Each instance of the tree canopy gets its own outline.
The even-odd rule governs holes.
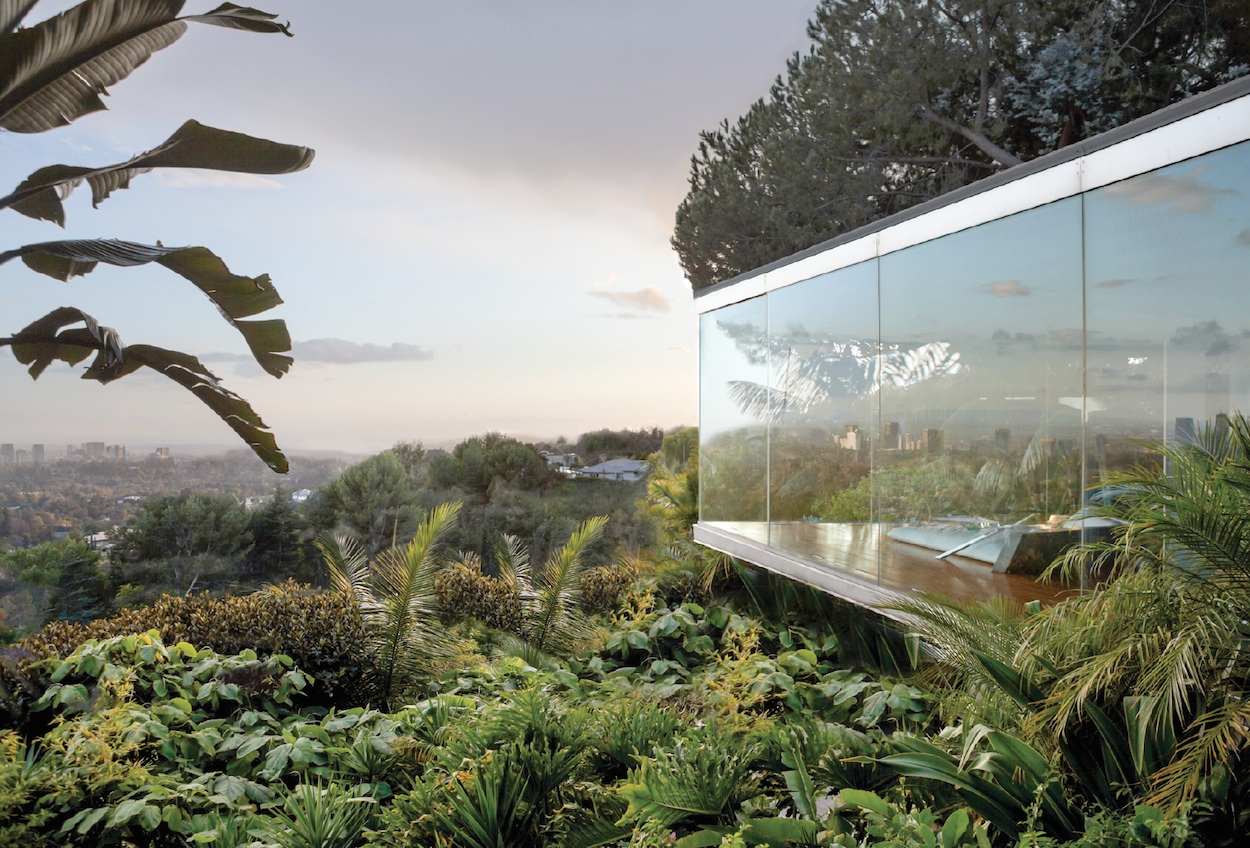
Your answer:
[[[678,209],[672,244],[695,291],[781,258],[984,177],[1114,127],[1250,71],[1250,0],[823,0],[807,30],[814,43],[807,53],[794,55],[769,92],[736,121],[702,133],[691,165],[690,190]]]

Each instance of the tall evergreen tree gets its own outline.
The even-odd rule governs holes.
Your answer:
[[[678,209],[672,244],[695,291],[778,259],[1001,170],[1121,124],[1245,73],[1250,64],[1250,1],[1241,0],[823,0],[808,28],[814,43],[807,54],[793,56],[769,93],[736,121],[703,133],[691,166],[690,191]]]

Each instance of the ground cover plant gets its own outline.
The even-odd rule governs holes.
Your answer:
[[[544,642],[540,654],[516,649],[541,618],[543,573],[555,567],[566,590],[593,525],[576,534],[532,573],[515,543],[502,553],[508,564],[491,575],[438,544],[455,508],[434,512],[391,562],[362,557],[335,591],[288,588],[272,595],[346,612],[368,664],[352,672],[360,686],[319,689],[316,654],[293,660],[302,638],[256,651],[237,643],[182,641],[170,623],[197,602],[169,600],[120,620],[53,629],[26,641],[24,689],[6,688],[7,719],[0,735],[0,844],[287,846],[918,846],[1196,846],[1233,844],[1246,829],[1240,712],[1244,703],[1241,528],[1250,486],[1250,425],[1238,417],[1226,432],[1168,450],[1169,477],[1142,470],[1113,481],[1118,495],[1098,509],[1127,522],[1112,541],[1077,549],[1057,568],[1088,568],[1103,578],[1102,588],[1051,608],[958,607],[933,598],[906,605],[931,659],[915,674],[916,644],[875,626],[848,627],[851,610],[733,565],[704,604],[680,599],[664,581],[674,565],[630,564],[638,578],[576,640]],[[381,641],[400,610],[420,615],[445,644],[397,681]],[[401,606],[385,607],[388,567],[420,584]],[[481,601],[495,599],[515,613],[491,621]],[[146,613],[160,627],[141,631]]]

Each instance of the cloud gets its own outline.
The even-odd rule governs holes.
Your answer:
[[[164,187],[178,189],[215,188],[266,189],[282,189],[281,183],[274,179],[259,175],[208,171],[173,170],[161,172],[158,176]]]
[[[611,291],[598,288],[588,293],[592,296],[602,298],[619,307],[647,312],[667,312],[670,307],[668,298],[659,287],[652,285],[633,291]]]
[[[1038,339],[1036,335],[1031,333],[1017,332],[1013,333],[1003,329],[996,329],[989,338],[996,346],[999,355],[1009,355],[1016,347],[1035,347]]]
[[[1136,205],[1153,205],[1170,207],[1171,214],[1209,212],[1218,196],[1237,194],[1235,190],[1202,183],[1199,179],[1202,169],[1178,176],[1171,176],[1159,174],[1149,174],[1108,187],[1109,196],[1125,200]]]
[[[1132,278],[1115,278],[1101,281],[1095,284],[1096,287],[1107,288],[1115,288],[1130,284],[1136,281]]]
[[[982,290],[996,297],[1025,297],[1031,293],[1031,289],[1014,279],[993,281],[982,286]]]
[[[1199,322],[1195,324],[1178,328],[1169,342],[1178,347],[1189,349],[1204,349],[1206,357],[1214,357],[1240,350],[1240,342],[1237,337],[1229,334],[1221,328],[1216,320]]]
[[[363,344],[337,338],[321,338],[294,342],[292,354],[297,361],[343,364],[354,364],[372,362],[423,361],[433,359],[434,353],[419,346],[397,342],[387,346],[368,343]]]
[[[1247,228],[1240,231],[1237,235],[1234,240],[1237,245],[1243,247],[1250,247],[1250,228]]]

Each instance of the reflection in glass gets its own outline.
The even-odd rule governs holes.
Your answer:
[[[1080,199],[1074,197],[881,257],[881,331],[884,356],[897,351],[941,352],[927,367],[930,379],[882,380],[880,437],[875,478],[879,517],[886,522],[921,521],[963,516],[1001,523],[1044,521],[1051,515],[1074,513],[1080,501],[1081,296]]]
[[[1250,142],[793,284],[701,317],[701,521],[730,523],[730,531],[815,563],[852,571],[893,588],[944,588],[970,576],[930,570],[948,528],[975,537],[978,525],[1040,524],[1078,511],[1087,488],[1112,471],[1151,460],[1142,439],[1186,439],[1250,405]],[[1041,544],[1060,537],[1060,521],[1044,527],[1010,529]],[[961,556],[1004,565],[969,551]]]
[[[744,411],[737,397],[741,390],[736,386],[767,383],[768,369],[766,298],[760,297],[700,316],[700,522],[758,522],[757,528],[736,528],[742,533],[766,542],[767,506],[768,432],[767,415],[759,415],[757,410]]]
[[[1096,485],[1108,472],[1153,460],[1138,441],[1183,439],[1235,410],[1250,410],[1250,385],[1245,364],[1250,347],[1250,202],[1245,186],[1250,169],[1250,144],[1243,143],[1090,192],[1085,196],[1088,324],[1088,392],[1087,464],[1090,485]]]
[[[877,399],[882,370],[877,343],[878,330],[876,261],[856,265],[775,291],[769,297],[770,384],[771,392],[770,519],[773,546],[802,555],[822,558],[829,552],[812,543],[832,531],[817,524],[865,523],[871,520],[869,488],[872,463],[872,435],[876,429]],[[878,566],[874,547],[861,552],[842,545],[833,564],[867,573],[875,581]]]

